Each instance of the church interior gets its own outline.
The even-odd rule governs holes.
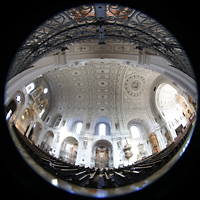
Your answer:
[[[94,4],[68,9],[54,16],[42,24],[31,34],[20,48],[16,56],[7,78],[4,100],[5,116],[12,138],[21,154],[37,172],[52,184],[69,192],[91,196],[99,196],[104,197],[131,192],[144,187],[144,181],[151,183],[161,174],[165,173],[175,162],[179,158],[191,137],[195,124],[197,112],[197,91],[195,77],[187,57],[177,41],[161,24],[138,11],[127,7],[108,4]]]

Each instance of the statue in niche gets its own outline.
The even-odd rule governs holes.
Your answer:
[[[121,138],[118,138],[117,143],[118,148],[121,148]]]
[[[89,129],[90,128],[90,124],[89,121],[86,125],[86,129]]]
[[[128,159],[133,156],[133,154],[131,150],[132,147],[130,143],[129,145],[127,139],[126,138],[126,144],[123,149],[124,153],[125,153],[125,157]]]
[[[151,144],[152,150],[152,154],[159,152],[160,150],[159,144],[156,136],[155,133],[151,133],[149,139],[149,140]]]
[[[146,157],[147,153],[148,152],[144,151],[144,144],[139,143],[137,146],[138,150],[138,152],[139,152],[137,156],[137,160],[139,160],[145,157]]]
[[[119,129],[119,123],[117,123],[119,122],[115,123],[115,126],[116,130]]]
[[[168,146],[173,142],[172,139],[170,132],[165,128],[166,132],[165,131],[165,136],[167,140],[167,146]]]
[[[87,147],[88,142],[87,138],[84,138],[83,142],[83,146],[85,150]]]

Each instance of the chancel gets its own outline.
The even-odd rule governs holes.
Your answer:
[[[105,197],[133,192],[144,187],[144,181],[150,184],[169,169],[176,161],[187,146],[192,134],[195,124],[197,108],[197,91],[194,73],[186,54],[176,39],[160,24],[146,15],[134,9],[117,5],[105,4],[95,4],[71,8],[56,15],[42,24],[30,35],[19,49],[13,62],[8,75],[5,93],[5,117],[13,139],[19,151],[27,161],[43,178],[66,191],[88,196]]]

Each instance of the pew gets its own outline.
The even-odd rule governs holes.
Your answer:
[[[191,124],[195,121],[195,117],[193,117],[186,127],[183,127],[182,134],[173,142],[167,147],[161,151],[146,157],[130,165],[126,166],[122,166],[119,168],[107,168],[103,169],[95,168],[86,168],[83,166],[76,166],[73,164],[67,163],[60,159],[54,157],[47,152],[41,149],[35,145],[25,136],[13,125],[13,129],[20,143],[31,157],[42,167],[50,173],[58,177],[63,180],[80,186],[94,188],[113,188],[122,186],[134,183],[143,180],[148,177],[154,173],[162,167],[173,158],[173,157],[179,150],[186,139],[191,128]]]

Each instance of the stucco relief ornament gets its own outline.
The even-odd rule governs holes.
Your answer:
[[[58,143],[60,139],[60,133],[57,134],[57,138],[56,142]]]
[[[132,147],[130,143],[129,145],[127,139],[126,140],[127,144],[124,146],[123,150],[125,154],[125,157],[128,159],[133,156],[133,154],[131,150]]]
[[[146,82],[144,77],[140,75],[138,75],[134,74],[136,75],[131,75],[127,77],[124,84],[124,88],[126,93],[129,97],[134,98],[139,96],[143,93],[145,86],[145,84]]]
[[[84,137],[83,144],[84,149],[86,149],[87,148],[88,140],[89,139],[85,138]]]
[[[121,138],[118,138],[117,143],[118,148],[121,148]]]

